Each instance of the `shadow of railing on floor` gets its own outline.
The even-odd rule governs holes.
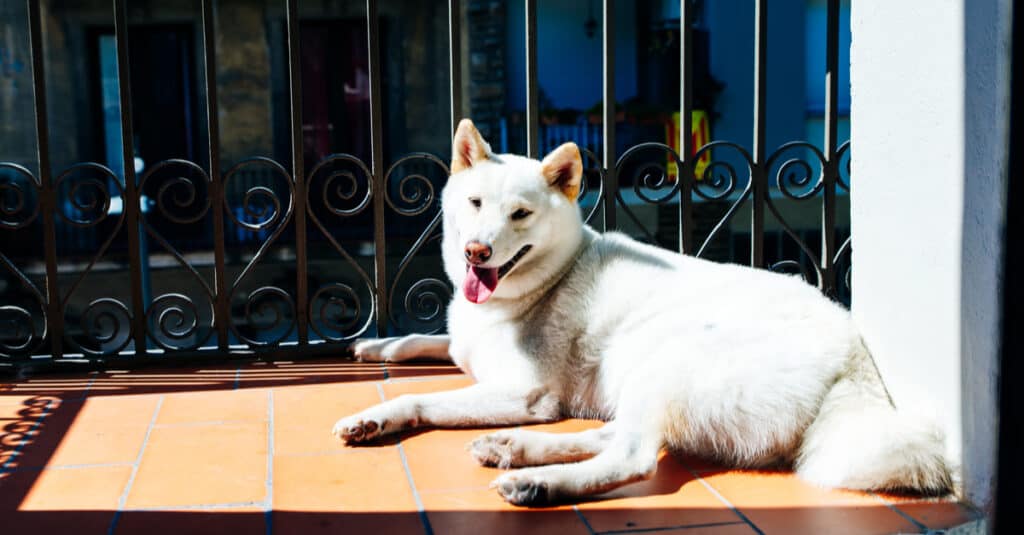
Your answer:
[[[42,374],[7,383],[0,383],[0,396],[49,396],[61,399],[78,399],[97,396],[166,393],[278,387],[306,384],[324,384],[450,374],[462,374],[459,369],[450,364],[433,362],[407,363],[397,366],[334,359],[330,360],[274,361],[248,361],[232,366],[193,367],[176,369],[144,368],[129,370],[110,369],[103,371],[69,375]]]
[[[231,367],[220,366],[170,370],[146,368],[129,371],[109,370],[73,375],[44,374],[0,383],[0,523],[4,535],[19,532],[18,527],[34,534],[60,532],[47,526],[70,528],[79,533],[106,532],[115,511],[49,511],[44,514],[19,510],[57,450],[89,398],[124,395],[154,394],[331,384],[361,381],[400,380],[413,380],[417,377],[462,373],[450,364],[428,362],[405,364],[399,367],[334,359],[287,362],[243,362]],[[198,516],[170,516],[184,521],[184,527],[205,525]],[[107,515],[106,520],[94,526],[95,518]],[[256,516],[262,524],[262,513]]]
[[[1,511],[6,535],[72,532],[85,534],[110,532],[117,534],[164,532],[168,533],[297,534],[335,533],[435,533],[439,535],[461,533],[510,533],[613,534],[662,532],[739,534],[764,532],[848,533],[875,532],[881,529],[891,533],[927,533],[928,528],[900,518],[884,505],[865,507],[835,506],[805,507],[765,507],[743,509],[746,515],[759,521],[750,523],[735,515],[731,518],[720,516],[730,510],[697,507],[689,508],[681,503],[679,508],[643,509],[644,518],[665,519],[657,525],[631,522],[631,509],[608,510],[617,514],[614,521],[602,520],[591,525],[589,511],[585,514],[570,509],[516,510],[437,510],[424,515],[416,512],[350,512],[274,511],[270,514],[253,510],[225,511],[196,510],[192,511],[128,511],[120,513],[109,510],[65,510],[53,509]],[[880,514],[887,520],[878,521]]]

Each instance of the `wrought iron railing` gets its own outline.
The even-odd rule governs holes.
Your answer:
[[[0,163],[0,229],[4,234],[0,262],[15,285],[4,289],[0,306],[0,365],[15,367],[39,363],[121,363],[231,355],[299,356],[340,352],[356,337],[444,329],[445,306],[452,294],[436,255],[440,234],[439,192],[448,173],[446,158],[424,153],[408,154],[387,166],[382,153],[382,94],[377,1],[366,0],[368,47],[371,161],[337,153],[307,167],[303,154],[297,0],[286,0],[291,157],[290,168],[264,156],[223,163],[220,153],[213,0],[202,1],[202,30],[208,167],[180,159],[158,162],[139,175],[127,164],[120,175],[102,164],[86,162],[61,170],[51,168],[45,64],[39,1],[28,0],[38,173],[11,162]],[[617,155],[613,0],[603,0],[603,89],[602,154],[584,150],[587,181],[580,197],[588,222],[602,230],[632,225],[639,235],[687,254],[702,256],[736,216],[749,209],[749,265],[797,272],[834,298],[849,287],[850,239],[839,243],[836,197],[849,189],[849,144],[837,141],[838,0],[828,1],[825,137],[821,146],[803,141],[790,143],[769,154],[765,142],[767,0],[755,0],[753,149],[725,140],[709,142],[692,154],[679,154],[663,143],[643,143]],[[134,161],[126,0],[113,0],[124,162]],[[540,157],[535,0],[526,0],[527,155]],[[689,147],[692,101],[691,2],[681,0],[680,147]],[[463,107],[460,67],[460,1],[448,0],[452,131]],[[820,204],[820,250],[813,250],[802,234],[787,223],[778,199]],[[768,215],[798,248],[797,257],[768,263],[765,250]],[[41,222],[42,256],[24,264],[18,233]],[[644,207],[655,207],[677,232],[667,240],[635,214]],[[169,226],[196,230],[192,240],[209,254],[190,254],[161,231]],[[724,209],[707,232],[698,232],[695,217],[698,207],[716,203]],[[116,297],[119,288],[82,283],[103,269],[112,269],[128,298]],[[163,280],[151,271],[158,257],[185,274]],[[73,258],[57,246],[75,248],[73,232],[95,249]],[[361,224],[373,230],[369,241],[345,234]],[[710,153],[711,163],[696,177],[694,161]],[[667,162],[676,163],[678,179],[669,177]],[[106,267],[109,255],[124,261]]]

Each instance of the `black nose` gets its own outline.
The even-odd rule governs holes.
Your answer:
[[[477,241],[472,241],[467,244],[465,248],[465,256],[468,262],[475,265],[486,262],[492,256],[492,249],[490,246]]]

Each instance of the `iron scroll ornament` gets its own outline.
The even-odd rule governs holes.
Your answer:
[[[406,328],[395,313],[395,302],[400,282],[415,257],[429,244],[440,242],[442,215],[440,208],[440,197],[435,186],[426,175],[427,171],[416,171],[403,175],[399,172],[405,165],[418,164],[431,167],[443,177],[451,176],[449,168],[440,158],[428,153],[411,153],[395,161],[384,175],[384,185],[391,185],[393,180],[397,180],[393,188],[386,186],[385,197],[387,205],[398,214],[405,217],[419,216],[435,208],[436,213],[400,261],[388,292],[388,311],[389,321],[400,330],[434,333],[444,330],[447,306],[452,297],[452,290],[447,281],[439,277],[426,277],[413,283],[406,289],[402,303],[402,309],[412,324],[411,328]],[[394,188],[398,193],[397,203],[391,193]]]
[[[111,216],[112,186],[120,199],[126,200],[125,191],[121,181],[109,167],[93,162],[83,162],[71,166],[57,177],[54,186],[59,195],[66,190],[65,203],[58,202],[57,218],[72,227],[83,229],[97,227]],[[69,328],[64,337],[82,353],[92,355],[114,355],[126,348],[133,338],[133,312],[120,300],[108,297],[90,300],[80,314],[78,323],[82,332],[77,338]],[[108,250],[125,225],[125,210],[120,210],[108,235],[64,295],[61,305],[61,312],[67,316],[71,299],[85,278]],[[83,176],[85,172],[98,173],[102,178]]]
[[[242,201],[241,210],[249,220],[243,222],[232,210],[225,194],[223,206],[231,222],[251,232],[270,231],[268,238],[259,246],[255,254],[232,283],[228,297],[229,302],[233,302],[243,281],[251,274],[255,266],[262,260],[284,230],[291,219],[294,211],[295,186],[291,176],[278,162],[266,157],[255,157],[239,161],[224,176],[224,189],[228,192],[228,183],[242,168],[256,166],[268,168],[273,176],[283,179],[289,191],[286,207],[282,210],[282,201],[274,190],[265,186],[254,186],[245,191]],[[290,335],[295,325],[295,302],[286,291],[275,286],[261,286],[245,296],[243,307],[243,321],[252,331],[274,333],[267,339],[262,339],[246,334],[233,319],[230,323],[231,331],[241,340],[251,347],[264,347],[277,345]]]
[[[326,283],[317,288],[308,301],[309,326],[323,339],[332,342],[337,342],[355,339],[366,332],[372,323],[376,307],[374,302],[375,286],[367,273],[335,238],[319,218],[311,205],[315,193],[320,192],[320,201],[329,214],[338,217],[353,217],[363,212],[369,205],[374,193],[370,171],[361,160],[352,155],[339,153],[327,156],[317,164],[309,174],[306,205],[307,217],[326,239],[336,253],[340,255],[351,268],[365,287],[370,304],[367,314],[363,312],[362,300],[350,284],[338,282]],[[365,195],[358,196],[361,184],[365,184]],[[341,203],[355,203],[350,208]],[[365,318],[360,325],[360,318]]]
[[[33,312],[22,306],[13,304],[0,305],[0,324],[9,327],[0,338],[0,357],[6,358],[30,355],[41,346],[47,335],[48,326],[46,300],[43,294],[35,285],[15,264],[10,258],[0,252],[0,262],[28,293],[30,297],[38,306],[38,313],[43,327],[41,334],[37,328],[37,323]],[[38,179],[25,167],[9,162],[0,162],[0,171],[7,169],[12,171],[19,180],[11,179],[0,183],[0,229],[15,231],[27,227],[38,217],[41,185]],[[28,185],[32,192],[27,192],[23,183]]]
[[[146,311],[147,334],[149,339],[165,350],[194,350],[206,342],[214,332],[213,326],[215,293],[208,283],[174,246],[158,233],[150,223],[148,213],[144,213],[140,219],[146,233],[174,258],[199,285],[207,302],[208,312],[211,321],[205,334],[201,332],[199,323],[200,313],[193,299],[183,293],[173,292],[163,294],[153,299]],[[195,224],[207,216],[211,207],[211,200],[206,193],[212,184],[208,174],[199,166],[187,160],[172,159],[160,162],[151,167],[141,176],[139,190],[144,191],[147,183],[163,170],[182,169],[183,173],[174,175],[161,183],[156,195],[156,213],[179,225]],[[198,177],[204,191],[199,192],[195,182],[184,176]],[[179,209],[192,212],[184,215],[178,214]]]

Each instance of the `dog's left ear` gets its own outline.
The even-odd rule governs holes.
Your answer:
[[[575,202],[579,193],[583,168],[580,151],[575,143],[569,142],[563,144],[546,156],[542,162],[541,172],[551,186],[558,189],[569,199]]]

